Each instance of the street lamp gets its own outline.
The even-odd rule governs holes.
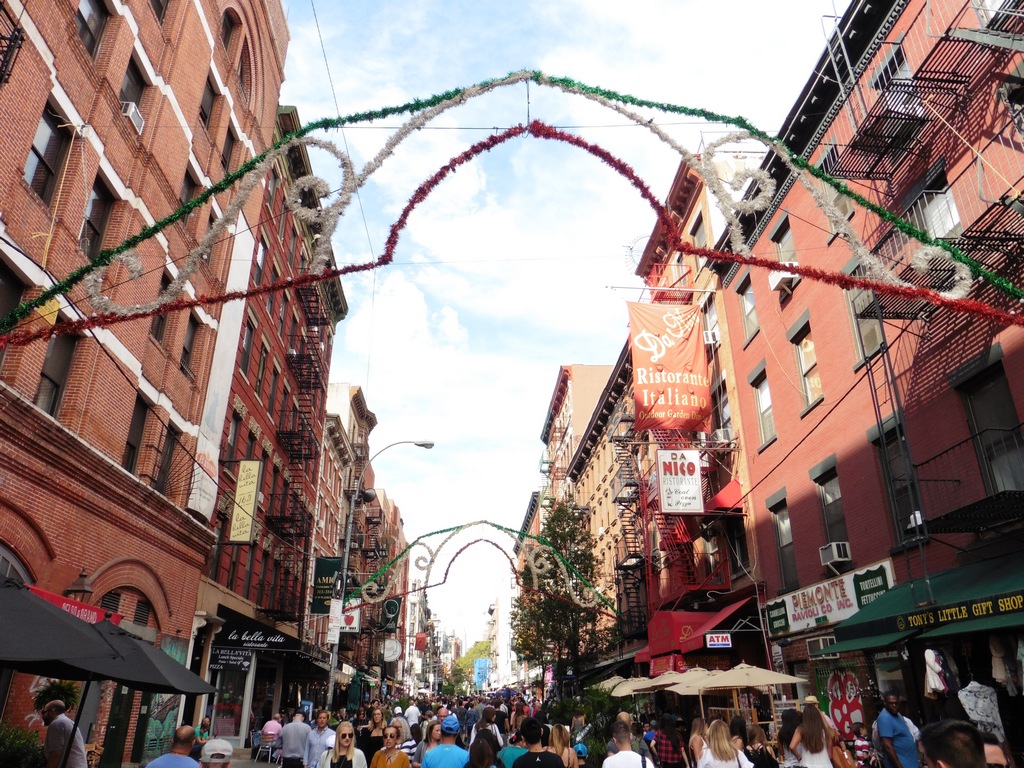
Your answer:
[[[346,523],[342,564],[338,575],[340,579],[340,590],[338,588],[339,578],[335,580],[336,589],[331,599],[340,599],[343,603],[347,593],[350,557],[354,528],[354,522],[356,507],[361,495],[365,501],[371,501],[376,497],[373,488],[360,492],[361,482],[366,471],[371,465],[373,460],[383,452],[397,445],[410,444],[426,449],[433,449],[434,441],[424,440],[419,441],[403,440],[386,445],[370,457],[359,474],[353,488],[349,512]],[[330,697],[329,704],[333,705],[334,680],[337,661],[339,641],[335,643],[332,650],[329,684]]]

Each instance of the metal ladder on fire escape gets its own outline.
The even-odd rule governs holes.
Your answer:
[[[646,632],[647,622],[647,601],[646,596],[647,554],[645,544],[645,528],[637,506],[639,501],[639,472],[633,444],[633,415],[621,409],[617,421],[611,429],[611,437],[616,463],[615,500],[620,525],[621,537],[616,550],[616,589],[620,619],[620,632],[624,638],[636,637]]]

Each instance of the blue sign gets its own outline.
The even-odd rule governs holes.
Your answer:
[[[490,658],[477,658],[474,662],[474,684],[477,689],[481,689],[485,687],[490,673]]]

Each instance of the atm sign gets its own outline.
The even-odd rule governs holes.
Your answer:
[[[706,647],[709,648],[732,648],[731,634],[729,633],[705,633]]]

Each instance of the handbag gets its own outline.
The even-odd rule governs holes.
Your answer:
[[[830,758],[833,768],[858,768],[851,754],[841,741],[837,744],[833,744],[830,751]]]

